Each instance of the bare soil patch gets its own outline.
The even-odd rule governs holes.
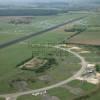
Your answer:
[[[43,65],[48,61],[46,60],[37,58],[33,58],[33,59],[27,62],[21,66],[19,67],[21,68],[32,69],[36,69],[37,67],[41,67]]]

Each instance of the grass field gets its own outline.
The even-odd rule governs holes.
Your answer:
[[[99,55],[100,51],[100,47],[93,46],[95,47],[91,46],[84,46],[82,47],[84,51],[85,50],[91,52],[89,53],[80,54],[84,57],[85,57],[86,60],[91,63],[98,64],[100,63],[100,56]]]
[[[66,100],[67,99],[72,100],[72,98],[76,97],[65,89],[63,88],[58,87],[60,88],[57,88],[47,91],[47,93],[50,97],[49,98],[53,96],[54,96],[60,99],[61,100]],[[18,100],[41,100],[46,96],[38,96],[26,95],[27,96],[22,96],[17,99]]]
[[[66,39],[72,35],[76,33],[74,32],[65,32],[64,29],[69,26],[65,24],[65,26],[58,29],[53,30],[35,37],[33,37],[27,40],[8,47],[3,49],[0,49],[0,94],[18,92],[20,87],[15,84],[12,86],[11,82],[17,80],[21,80],[26,82],[27,84],[27,88],[30,89],[35,89],[43,87],[57,83],[66,79],[73,75],[76,72],[81,68],[80,62],[81,61],[71,54],[70,55],[67,51],[65,55],[64,51],[64,56],[60,56],[56,55],[57,50],[53,48],[45,48],[45,55],[42,55],[43,51],[42,52],[43,48],[38,48],[38,53],[36,53],[37,49],[36,47],[31,47],[32,44],[40,44],[42,45],[51,43],[50,44],[54,45],[59,43]],[[68,14],[60,14],[56,16],[42,16],[34,17],[34,16],[30,18],[31,22],[28,24],[23,23],[19,24],[12,24],[8,22],[12,20],[11,19],[15,20],[27,18],[28,17],[0,17],[0,43],[6,42],[13,39],[26,35],[30,33],[39,31],[53,26],[64,22],[70,19],[73,19],[81,16],[85,14],[66,13]],[[100,16],[99,14],[93,14],[91,15],[85,19],[76,23],[78,25],[84,24],[87,28],[87,30],[71,39],[69,42],[79,43],[86,44],[93,44],[100,45],[100,33],[99,35],[100,29],[100,21],[98,21]],[[34,71],[22,70],[17,66],[17,67],[15,66],[19,64],[23,61],[31,57],[32,55],[32,51],[34,56],[45,57],[50,57],[50,53],[57,61],[57,65],[54,65],[43,73],[35,73]],[[61,87],[60,87],[48,91],[48,95],[51,96],[55,96],[57,97],[61,100],[72,100],[77,97],[77,96],[65,88]],[[90,51],[90,53],[84,54],[80,54],[84,57],[85,57],[87,62],[93,63],[100,64],[100,59],[99,55],[100,51],[100,48],[95,47],[91,47],[79,46],[84,50]],[[78,89],[76,88],[81,89],[84,93],[91,92],[92,89],[97,87],[93,85],[85,82],[86,83],[82,83],[79,81],[73,81],[67,85],[71,86],[73,88]],[[26,95],[24,96],[18,97],[18,100],[40,100],[44,98],[43,96],[37,96],[37,97],[30,95]],[[99,100],[100,96],[100,92],[96,93],[98,94],[94,94],[94,96],[87,99],[85,100]],[[50,80],[43,81],[45,80],[39,80],[45,76],[47,76]],[[57,53],[60,53],[59,49]],[[0,100],[2,100],[2,98],[0,98]],[[16,22],[17,21],[13,22],[16,23]]]
[[[16,68],[16,65],[22,61],[30,57],[31,57],[31,52],[29,48],[28,49],[27,45],[14,45],[16,46],[12,46],[8,48],[0,50],[0,55],[1,53],[0,59],[1,63],[0,61],[0,66],[3,66],[1,67],[0,68],[1,71],[2,69],[2,72],[0,72],[0,91],[1,93],[6,92],[15,91],[17,90],[9,86],[9,83],[11,80],[20,78],[22,79],[26,79],[30,77],[36,77],[35,73],[33,72],[27,71],[23,71],[18,68]],[[64,61],[60,60],[63,59],[59,57],[58,62],[60,63],[56,66],[55,66],[44,73],[44,75],[50,75],[48,76],[52,77],[53,81],[51,81],[49,85],[54,83],[58,82],[67,78],[71,75],[72,75],[73,72],[77,71],[80,67],[80,65],[76,63],[80,61],[75,57],[67,53],[69,55],[64,58],[63,57]],[[31,83],[29,82],[31,88],[40,88],[42,86],[43,88],[46,84],[44,82],[38,81],[34,83]],[[72,63],[71,65],[69,62],[69,61]],[[61,72],[65,71],[65,73],[63,73]],[[72,59],[72,61],[69,60]],[[23,51],[24,48],[24,53]],[[17,52],[16,50],[17,48]],[[12,51],[13,49],[13,53]],[[5,62],[6,60],[6,64]],[[72,67],[73,65],[73,69]]]
[[[39,36],[34,37],[28,40],[11,46],[0,50],[0,71],[1,69],[0,76],[0,93],[15,92],[17,89],[13,87],[9,86],[10,82],[15,79],[15,80],[20,78],[23,79],[27,79],[31,77],[36,78],[37,81],[32,83],[33,82],[28,82],[29,85],[28,88],[32,88],[34,89],[42,87],[56,83],[62,80],[64,80],[72,75],[73,75],[73,73],[80,69],[79,60],[74,57],[73,55],[69,54],[66,51],[66,56],[64,57],[57,56],[59,57],[57,58],[59,63],[57,66],[55,66],[48,70],[43,74],[37,75],[33,72],[28,71],[24,71],[18,68],[16,68],[16,65],[20,63],[28,58],[30,58],[32,55],[32,49],[31,44],[39,44],[37,43],[44,44],[52,43],[56,44],[60,41],[62,41],[66,38],[75,33],[73,32],[64,32],[64,30],[62,29],[60,29],[60,33],[58,30],[51,31],[43,34]],[[47,85],[46,83],[39,80],[37,80],[38,76],[49,75],[49,77],[51,77],[53,81],[50,81]],[[46,49],[46,53],[47,52],[45,56],[47,56],[48,53],[51,52],[54,54],[55,54],[54,50],[49,48],[50,49]],[[33,48],[34,50],[37,48]],[[53,56],[57,57],[55,55]],[[41,51],[40,54],[42,53]],[[64,71],[65,73],[62,72]],[[62,60],[63,58],[63,62]]]
[[[62,87],[57,88],[53,89],[52,89],[48,91],[47,92],[48,95],[51,96],[55,96],[61,100],[67,100],[65,99],[72,100],[73,100],[79,96],[78,94],[78,96],[72,93],[67,89]],[[76,80],[74,81],[73,81],[67,84],[69,86],[73,88],[73,90],[74,92],[76,88],[76,92],[78,90],[81,90],[85,93],[91,92],[96,86],[89,83],[84,82],[84,83],[79,82],[81,81]],[[42,100],[43,98],[43,96],[39,96],[25,95],[26,96],[22,96],[17,99],[18,100],[24,100],[22,99],[29,100]],[[97,100],[100,100],[98,98],[99,98],[99,95],[97,93],[97,97],[96,96]],[[91,100],[95,100],[93,99],[88,99]],[[86,100],[88,100],[87,98]]]
[[[82,95],[86,95],[87,93],[87,95],[93,91],[98,87],[95,85],[89,84],[91,83],[83,82],[83,83],[77,80],[78,81],[73,81],[70,83],[69,84],[70,86],[80,88],[84,91],[84,94]],[[94,94],[91,94],[85,98],[82,99],[83,100],[99,100],[100,98],[100,87],[98,91],[93,93]],[[77,99],[74,100],[82,100],[80,99],[78,99],[78,96]]]
[[[96,86],[97,85],[93,85],[85,82],[77,81],[71,81],[73,82],[69,83],[69,85],[74,87],[77,88],[82,88],[80,89],[84,90],[85,96],[87,94],[88,96],[88,94],[90,95],[82,100],[96,100],[94,99],[99,100],[100,98],[100,87],[99,89],[99,90],[98,90],[91,95],[90,93],[95,90]],[[100,65],[100,56],[99,55],[100,51],[100,47],[98,46],[85,46],[81,45],[80,47],[81,47],[83,51],[89,51],[89,53],[80,53],[80,55],[84,57],[88,63],[93,64],[95,64]],[[76,100],[78,100],[77,98]],[[79,100],[81,100],[80,98]]]
[[[93,88],[97,87],[94,85],[86,82],[82,82],[78,80],[75,80],[67,84],[73,87],[80,88],[84,90],[84,92],[90,92]]]
[[[4,98],[0,98],[0,100],[6,100]]]
[[[100,21],[99,20],[100,14],[95,13],[90,15],[85,19],[82,19],[84,20],[80,22],[86,25],[85,26],[87,27],[87,30],[86,31],[81,33],[82,34],[77,35],[68,41],[71,43],[87,44],[98,45],[100,45]]]
[[[53,16],[36,16],[26,17],[28,16],[24,17],[19,16],[15,17],[14,16],[12,17],[13,16],[7,17],[0,17],[0,43],[6,42],[13,39],[26,35],[27,35],[34,32],[38,32],[38,31],[46,29],[54,26],[65,22],[66,21],[77,18],[78,17],[83,16],[83,14],[72,14],[68,13],[66,14],[61,14]],[[29,21],[27,24],[26,20],[30,20]]]
[[[100,98],[100,89],[98,92],[93,95],[92,95],[87,99],[90,100],[96,100],[94,99],[99,100]]]

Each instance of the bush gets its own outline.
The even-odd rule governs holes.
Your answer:
[[[47,58],[48,62],[47,60],[47,63],[46,63],[42,66],[34,71],[37,73],[39,73],[43,72],[48,69],[52,67],[52,65],[58,64],[57,63],[55,58]]]
[[[100,72],[100,65],[96,65],[95,68],[96,66],[96,71],[99,72]]]

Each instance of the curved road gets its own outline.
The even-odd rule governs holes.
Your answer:
[[[13,100],[10,98],[15,98],[15,100],[18,96],[25,95],[35,93],[36,93],[47,90],[55,88],[61,86],[70,82],[76,78],[76,77],[80,76],[87,66],[87,63],[84,58],[77,53],[72,51],[71,50],[67,48],[62,48],[61,46],[63,45],[57,45],[59,46],[54,46],[52,47],[57,48],[68,52],[71,53],[81,60],[82,67],[76,74],[69,78],[61,82],[55,84],[47,87],[34,90],[32,90],[24,92],[15,93],[9,94],[0,95],[0,97],[6,98],[6,100]]]
[[[76,21],[80,20],[88,16],[84,16],[74,19],[70,20],[66,22],[52,27],[38,32],[29,34],[29,35],[18,38],[4,43],[0,44],[0,49],[4,48],[9,46],[23,41],[33,37],[44,33],[55,29],[70,23],[72,23]]]

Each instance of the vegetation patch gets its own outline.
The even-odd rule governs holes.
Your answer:
[[[0,100],[6,100],[4,98],[0,98]]]
[[[97,64],[95,67],[96,67],[96,71],[100,73],[100,65]]]
[[[33,18],[34,17],[14,17],[11,19],[10,20],[8,23],[17,25],[18,24],[30,24],[32,22]]]
[[[84,25],[79,25],[81,24],[77,25],[72,25],[72,26],[65,29],[63,30],[66,32],[84,32],[82,31],[86,30],[86,26]]]
[[[57,63],[55,58],[44,58],[40,59],[38,58],[34,58],[30,61],[29,61],[23,65],[19,67],[23,70],[27,70],[34,71],[37,73],[43,72],[47,69],[49,69],[52,65],[56,65]]]
[[[97,97],[95,99],[98,100],[100,99],[98,96],[98,93],[100,94],[100,85],[98,86],[90,91],[91,92],[87,92],[83,95],[77,98],[73,99],[74,100],[92,100],[93,95],[94,96],[97,95]],[[93,100],[94,100],[94,99],[93,99]]]
[[[84,26],[85,24],[86,30],[80,34],[77,35],[69,40],[70,43],[82,44],[93,45],[98,45],[99,47],[100,43],[100,21],[98,20],[100,16],[100,14],[95,13],[93,14],[82,20],[81,19],[81,24],[82,22]]]
[[[37,66],[39,68],[40,67],[46,63],[47,61],[42,59],[34,58],[32,59],[24,64],[25,65],[21,65],[19,68],[23,69],[24,71],[24,69],[29,70],[37,69]]]

